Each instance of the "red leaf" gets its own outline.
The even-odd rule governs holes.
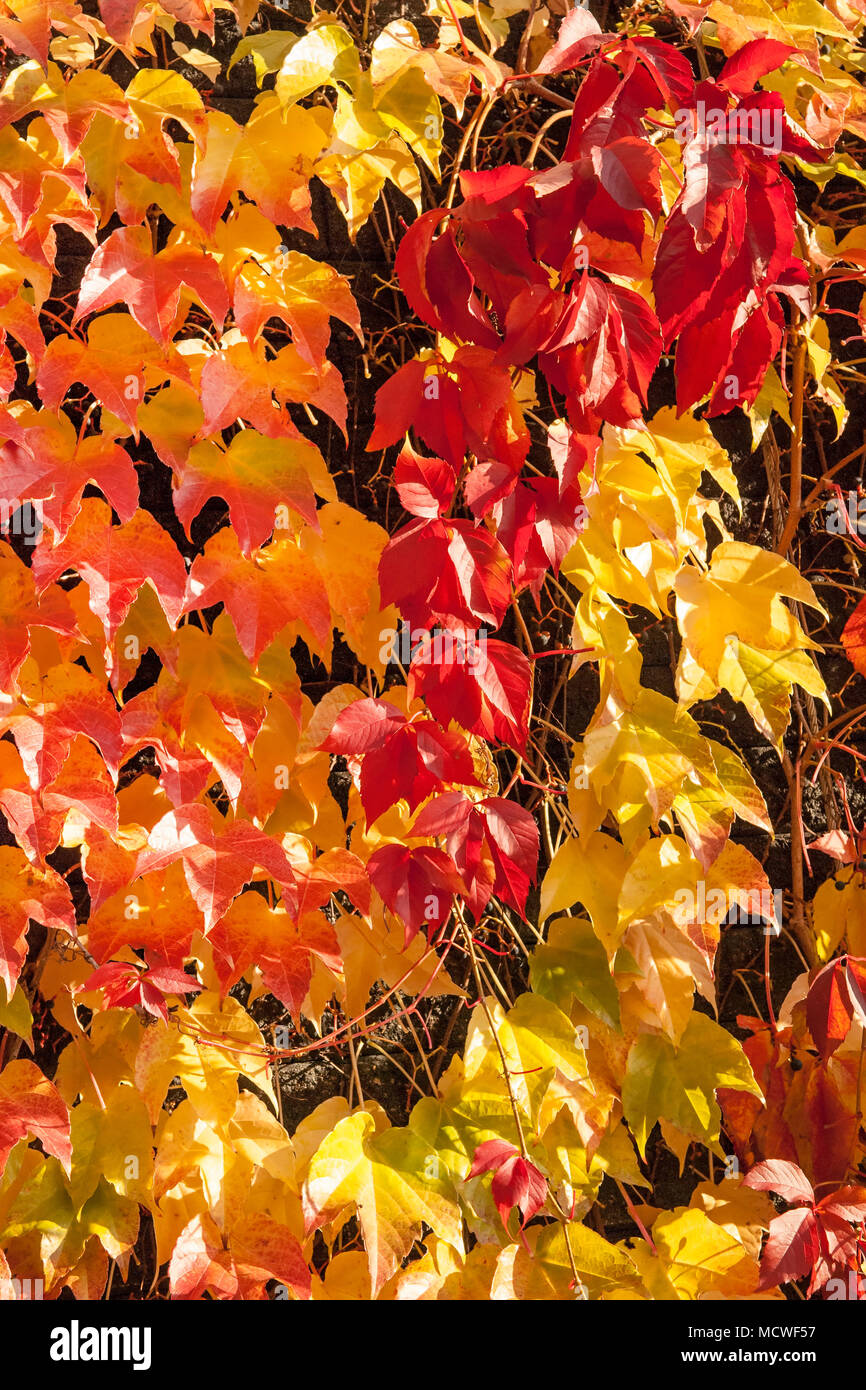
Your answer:
[[[223,1300],[265,1298],[265,1285],[272,1279],[278,1280],[299,1299],[308,1300],[311,1292],[311,1276],[299,1243],[289,1229],[262,1212],[242,1216],[224,1235],[208,1212],[193,1218],[183,1229],[175,1242],[169,1267],[169,1285],[172,1299],[204,1299],[206,1293]]]
[[[743,96],[752,91],[758,79],[782,66],[789,55],[796,50],[789,44],[776,40],[759,38],[747,43],[726,61],[717,80],[719,86],[734,96]]]
[[[603,33],[598,23],[588,9],[578,5],[571,9],[565,16],[560,27],[556,42],[542,57],[534,70],[540,74],[556,74],[574,67],[606,38],[610,36]]]
[[[225,527],[207,541],[203,554],[196,556],[189,574],[184,612],[204,609],[222,601],[234,625],[239,645],[248,659],[255,662],[288,623],[299,623],[309,630],[312,639],[325,654],[330,650],[332,635],[332,615],[327,593],[321,577],[301,550],[287,538],[274,541],[250,557],[242,554],[234,527]]]
[[[530,884],[535,880],[538,852],[538,829],[530,813],[516,803],[500,798],[488,798],[477,804],[461,793],[452,793],[438,798],[420,812],[410,833],[419,837],[445,835],[447,849],[467,887],[466,903],[478,921],[493,891],[522,915]]]
[[[8,417],[3,424],[11,442],[3,450],[3,484],[8,496],[40,499],[42,514],[62,540],[77,514],[85,485],[95,482],[123,522],[131,521],[139,502],[138,476],[127,450],[106,435],[92,435],[79,439],[67,416],[61,412],[58,416],[46,412],[20,418]]]
[[[266,900],[257,892],[249,891],[240,895],[209,934],[208,939],[213,948],[215,968],[223,990],[227,992],[251,966],[258,965],[266,988],[298,1019],[310,986],[315,955],[335,971],[343,968],[339,945],[332,925],[316,911],[305,911],[296,926],[285,911],[270,908]]]
[[[186,285],[199,298],[220,330],[229,307],[228,294],[217,263],[208,253],[189,244],[175,244],[154,255],[149,228],[129,226],[116,230],[98,247],[84,273],[73,321],[120,302],[125,303],[136,322],[161,344],[167,344],[170,330],[178,312],[182,284]]]
[[[829,1210],[815,1212],[819,1223],[819,1234],[821,1253],[815,1262],[807,1292],[809,1298],[833,1276],[845,1276],[850,1269],[858,1269],[862,1259],[862,1244],[859,1231],[852,1228],[848,1221]]]
[[[866,598],[863,598],[858,604],[842,630],[841,641],[847,657],[850,662],[859,673],[866,676]]]
[[[170,686],[164,670],[158,683],[140,692],[125,704],[122,714],[123,741],[129,757],[142,748],[152,748],[161,771],[161,786],[171,803],[177,807],[193,801],[205,788],[211,775],[211,763],[196,747],[184,748],[179,730],[172,721],[177,715],[179,702],[182,710],[182,696],[175,683]]]
[[[466,1181],[488,1171],[493,1171],[492,1194],[504,1226],[512,1209],[516,1206],[521,1214],[521,1230],[543,1206],[547,1197],[547,1179],[535,1165],[523,1158],[518,1149],[507,1141],[495,1139],[483,1142],[476,1150]]]
[[[485,528],[467,520],[436,519],[412,522],[392,536],[381,554],[378,573],[383,604],[395,603],[413,628],[463,623],[471,627],[480,622],[498,628],[511,601],[511,565],[507,554],[496,538]]]
[[[32,863],[41,863],[55,849],[61,837],[65,818],[65,809],[61,807],[51,813],[46,812],[39,796],[31,786],[26,776],[20,756],[14,744],[4,739],[0,744],[0,807],[16,839]]]
[[[220,1299],[233,1299],[237,1296],[238,1280],[232,1257],[223,1244],[214,1220],[208,1213],[194,1217],[183,1229],[174,1244],[169,1265],[169,1285],[172,1299],[201,1299],[207,1291]]]
[[[475,293],[475,282],[464,260],[458,251],[450,225],[437,234],[447,209],[435,209],[419,217],[404,235],[396,256],[395,267],[402,289],[411,308],[430,325],[451,339],[462,338],[492,347],[498,346],[498,339]]]
[[[760,1163],[750,1169],[743,1180],[744,1186],[759,1190],[775,1191],[788,1202],[805,1202],[811,1205],[814,1203],[814,1192],[811,1185],[802,1170],[793,1163],[781,1160],[769,1160]]]
[[[591,156],[593,168],[602,186],[620,207],[627,210],[647,210],[654,219],[660,216],[662,209],[659,177],[662,157],[654,147],[638,137],[625,137],[602,146],[593,146]]]
[[[846,984],[853,1014],[866,1029],[866,960],[848,955],[845,960]]]
[[[168,1015],[163,996],[170,994],[184,995],[200,991],[202,987],[195,978],[184,971],[171,968],[162,961],[144,969],[129,962],[109,961],[98,967],[81,985],[82,991],[102,990],[107,1007],[130,1008],[138,1006],[167,1023]],[[148,959],[153,960],[152,954],[146,952]]]
[[[816,1210],[819,1219],[828,1214],[858,1226],[866,1220],[866,1189],[862,1186],[843,1186],[823,1198],[818,1204]]]
[[[479,786],[470,753],[461,735],[441,729],[435,722],[425,720],[406,724],[384,745],[366,755],[361,768],[360,789],[368,824],[372,824],[384,811],[401,799],[405,799],[411,812],[445,783]]]
[[[524,654],[511,645],[495,640],[456,639],[447,633],[441,637],[428,638],[420,644],[411,664],[408,683],[409,698],[423,697],[431,711],[442,723],[452,718],[468,730],[490,740],[498,740],[522,752],[526,745],[532,677],[531,666]]]
[[[585,275],[572,295],[556,331],[539,356],[539,365],[551,382],[583,411],[591,408],[610,423],[628,427],[640,420],[649,382],[660,357],[662,344],[656,315],[645,300],[635,292]]]
[[[449,538],[448,553],[466,610],[479,621],[498,626],[503,619],[511,598],[510,589],[511,565],[505,550],[491,533],[470,521],[455,520],[448,523]],[[463,615],[458,611],[450,615],[458,618]]]
[[[163,993],[183,995],[200,991],[202,987],[194,976],[185,971],[172,967],[149,951],[145,950],[145,960],[147,965],[146,978],[148,982]]]
[[[531,814],[517,803],[500,798],[488,798],[482,803],[486,819],[486,835],[496,871],[494,890],[506,901],[510,902],[522,915],[529,886],[535,880],[539,845],[538,828]]]
[[[100,499],[89,498],[82,502],[80,511],[64,540],[50,547],[44,537],[33,555],[33,571],[38,590],[42,592],[69,568],[76,569],[89,588],[89,605],[104,627],[107,645],[111,643],[143,584],[150,581],[170,624],[175,626],[183,609],[187,578],[184,561],[169,534],[149,512],[140,509],[128,523],[113,527],[109,505]]]
[[[434,836],[447,835],[464,827],[474,805],[462,791],[454,791],[437,797],[429,805],[425,807],[416,820],[412,833],[419,836]]]
[[[407,511],[416,516],[428,519],[440,516],[446,511],[453,497],[456,484],[456,477],[450,464],[440,459],[422,457],[406,444],[398,457],[394,471],[394,483],[403,506]]]
[[[144,371],[147,366],[160,362],[164,373],[185,379],[187,375],[180,359],[175,355],[169,365],[152,339],[126,314],[112,314],[96,319],[88,328],[85,342],[61,333],[51,339],[37,373],[37,386],[43,405],[50,410],[58,410],[72,382],[81,382],[105,408],[113,412],[133,430],[137,432],[137,416],[144,389]],[[130,392],[130,383],[135,383],[138,389]]]
[[[333,753],[359,755],[381,748],[407,722],[405,716],[394,706],[385,700],[370,698],[356,701],[346,706],[335,721],[327,738],[319,747]]]
[[[28,1135],[39,1140],[48,1154],[58,1158],[69,1174],[71,1161],[70,1120],[66,1104],[54,1086],[33,1062],[25,1060],[14,1060],[6,1065],[0,1077],[0,1175],[4,1171],[10,1151],[18,1141]]]
[[[768,1238],[763,1250],[758,1288],[762,1290],[809,1275],[821,1253],[818,1221],[810,1208],[797,1208],[775,1217],[770,1223]]]
[[[806,1013],[809,1030],[823,1060],[826,1061],[844,1040],[851,1026],[853,1011],[844,960],[834,960],[822,969],[811,982],[807,996]]]
[[[137,860],[135,879],[182,859],[189,890],[205,918],[205,927],[208,931],[222,916],[243,886],[252,880],[257,869],[261,869],[281,885],[283,902],[291,916],[297,911],[297,895],[293,870],[281,844],[250,823],[221,824],[215,827],[206,807],[195,803],[177,808],[163,817],[152,830],[148,838],[150,848],[142,852]]]
[[[859,857],[858,847],[856,838],[841,830],[835,830],[824,833],[811,842],[809,849],[816,848],[834,858],[841,863],[855,863]]]
[[[91,825],[86,832],[82,856],[82,873],[89,892],[91,915],[89,921],[89,931],[101,906],[130,882],[136,856],[125,848],[117,844],[114,838],[105,832]]]
[[[276,508],[281,505],[288,506],[315,529],[319,530],[313,478],[326,470],[317,446],[284,428],[279,438],[270,438],[253,430],[244,430],[234,436],[227,449],[223,450],[212,440],[194,446],[177,470],[179,483],[173,497],[175,512],[189,535],[191,524],[211,498],[220,497],[225,501],[240,548],[245,555],[265,543],[274,531]]]
[[[516,591],[528,584],[537,599],[545,575],[550,571],[557,575],[561,563],[584,526],[586,513],[581,514],[581,495],[579,487],[572,485],[562,488],[558,480],[547,478],[520,480],[508,497],[495,505],[493,512],[498,538],[506,549],[512,562]]]
[[[366,447],[367,451],[384,449],[400,440],[407,432],[415,417],[427,372],[425,363],[417,359],[413,359],[403,365],[378,391],[375,400],[375,426]]]
[[[300,1243],[288,1228],[264,1213],[251,1213],[231,1228],[231,1249],[235,1264],[241,1296],[249,1298],[265,1298],[264,1286],[273,1278],[292,1291],[297,1299],[310,1300],[312,1280]]]
[[[423,847],[410,850],[401,844],[384,845],[369,858],[367,868],[371,881],[387,906],[404,923],[406,947],[422,927],[427,927],[428,934],[446,920],[451,910],[453,894],[463,892],[463,886],[451,860],[441,850]]]

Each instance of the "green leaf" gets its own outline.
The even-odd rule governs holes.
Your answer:
[[[553,1002],[566,1012],[573,997],[612,1028],[620,1028],[619,995],[611,974],[606,951],[594,933],[591,923],[585,919],[562,917],[551,923],[546,943],[537,947],[530,960],[530,982],[532,990]]]
[[[662,1035],[641,1035],[630,1048],[622,1096],[625,1118],[634,1135],[641,1158],[645,1157],[648,1138],[655,1122],[664,1119],[688,1136],[703,1142],[717,1154],[723,1156],[719,1143],[721,1116],[714,1092],[721,1087],[747,1091],[763,1100],[763,1095],[739,1042],[707,1016],[694,1013],[685,1030],[678,1048]]]
[[[279,29],[245,37],[236,46],[227,70],[229,74],[236,64],[249,57],[254,64],[257,86],[260,87],[265,76],[279,70],[286,56],[302,37]]]

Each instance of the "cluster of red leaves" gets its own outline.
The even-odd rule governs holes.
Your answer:
[[[841,1187],[817,1201],[811,1184],[797,1164],[781,1160],[769,1160],[756,1165],[744,1178],[745,1187],[775,1192],[791,1205],[791,1209],[777,1216],[770,1222],[769,1234],[762,1256],[760,1288],[771,1288],[784,1282],[809,1277],[808,1296],[824,1287],[831,1278],[845,1277],[849,1269],[859,1268],[862,1253],[863,1227],[866,1220],[866,1188],[859,1186]]]
[[[777,95],[752,92],[758,79],[784,62],[789,46],[755,39],[726,63],[717,82],[695,83],[686,57],[657,40],[604,35],[586,10],[572,11],[540,71],[556,73],[590,64],[580,88],[562,161],[539,173],[517,165],[461,175],[462,204],[422,214],[403,236],[395,267],[411,309],[457,348],[408,361],[378,393],[371,449],[385,449],[413,431],[430,455],[405,444],[394,473],[403,508],[416,517],[391,537],[378,567],[383,601],[394,602],[414,629],[464,633],[468,624],[501,625],[512,594],[527,586],[537,593],[580,531],[581,483],[591,480],[600,424],[637,425],[660,354],[678,339],[676,366],[679,411],[710,395],[708,415],[753,403],[785,328],[779,293],[806,308],[809,274],[794,254],[795,199],[778,154],[820,159],[826,153],[792,129]],[[459,643],[434,663],[419,642],[409,671],[409,696],[421,695],[434,718],[524,751],[531,684],[531,665],[517,647],[495,640],[480,644],[472,662]],[[406,794],[411,808],[443,781],[473,783],[459,735],[434,734],[430,725],[375,735],[372,701],[338,719],[327,748],[363,757],[361,792],[370,820]],[[479,808],[453,812],[454,793],[447,813],[425,812],[415,832],[449,835],[448,850],[466,870],[467,905],[478,914],[493,891],[521,910],[530,878],[530,835],[512,825],[513,851],[494,819]],[[644,214],[662,215],[661,158],[647,131],[647,116],[656,111],[693,115],[702,106],[724,109],[731,124],[731,142],[709,133],[693,118],[684,154],[685,180],[655,249],[647,236]],[[512,373],[532,362],[563,399],[568,419],[549,438],[554,477],[538,479],[524,470],[530,439],[514,397]],[[658,318],[645,300],[610,277],[640,273],[652,260]],[[784,129],[774,149],[760,143],[768,115]],[[732,137],[754,113],[755,143]],[[474,863],[486,841],[491,865],[480,878]],[[475,520],[454,519],[451,514],[461,495]],[[350,733],[349,720],[370,719],[370,732]],[[740,383],[736,394],[722,392],[731,375]],[[390,881],[391,902],[406,886]]]

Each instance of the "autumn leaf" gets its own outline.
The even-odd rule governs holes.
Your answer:
[[[553,921],[548,928],[547,939],[533,951],[530,961],[530,980],[532,989],[566,1010],[572,998],[578,998],[582,1004],[611,1027],[619,1027],[619,995],[611,973],[606,951],[594,933],[590,923],[577,917],[562,917]]]
[[[128,304],[132,316],[140,326],[161,344],[167,344],[171,327],[178,314],[182,284],[187,287],[207,309],[218,328],[222,326],[228,307],[228,295],[217,265],[207,253],[194,247],[175,244],[154,255],[147,229],[127,226],[113,232],[94,254],[83,276],[74,321],[120,302]]]
[[[669,0],[675,23],[652,34],[614,14],[608,34],[582,5],[434,0],[423,24],[321,14],[281,30],[273,5],[217,0],[0,0],[0,839],[0,1299],[17,1302],[32,1279],[47,1299],[230,1301],[782,1301],[792,1280],[807,1299],[856,1292],[866,1205],[858,1050],[866,1020],[866,895],[854,773],[863,717],[828,640],[840,631],[849,676],[866,673],[863,603],[840,583],[864,529],[853,454],[834,450],[863,388],[839,314],[856,320],[866,245],[855,202],[822,198],[833,175],[864,182],[857,146],[866,128],[859,55],[862,0]],[[730,1015],[740,921],[765,928],[768,1016]],[[793,935],[808,970],[788,979],[777,930],[782,897],[754,835],[794,845]],[[740,416],[770,480],[765,517],[741,496],[743,458],[727,449]],[[662,1151],[711,1173],[679,1207],[654,1182]],[[598,1222],[616,1185],[644,1195],[613,1242]],[[785,760],[787,799],[747,728]],[[801,848],[815,881],[804,905],[795,870]],[[747,1175],[715,1182],[712,1156]]]
[[[762,1094],[740,1045],[718,1025],[704,1015],[694,1012],[677,1048],[665,1037],[646,1034],[638,1038],[630,1049],[623,1089],[623,1108],[641,1155],[645,1155],[650,1131],[657,1120],[663,1119],[689,1136],[698,1138],[719,1153],[720,1112],[714,1094],[720,1086],[750,1092],[761,1098]]]
[[[537,1167],[522,1156],[516,1148],[504,1141],[490,1140],[478,1146],[467,1179],[485,1172],[493,1171],[492,1193],[503,1224],[507,1227],[509,1213],[516,1206],[521,1216],[521,1231],[543,1206],[547,1198],[547,1180]]]
[[[454,894],[461,892],[462,884],[450,860],[442,851],[423,847],[411,850],[400,845],[384,845],[369,858],[367,868],[372,883],[388,907],[405,925],[407,946],[422,927],[426,928],[429,935],[447,919],[451,911]]]
[[[361,1111],[339,1122],[318,1149],[310,1164],[302,1195],[308,1232],[314,1230],[349,1206],[355,1209],[361,1226],[375,1295],[398,1266],[425,1222],[458,1250],[463,1247],[459,1210],[450,1181],[445,1176],[431,1177],[425,1173],[426,1145],[408,1130],[392,1129],[375,1136],[373,1118]]]
[[[333,928],[323,916],[308,911],[296,925],[284,910],[269,907],[267,902],[259,893],[247,892],[236,898],[208,936],[215,952],[214,965],[224,990],[230,989],[254,963],[259,967],[265,985],[297,1019],[309,989],[313,966],[312,956],[318,956],[336,971],[342,963],[339,945]]]
[[[542,1228],[532,1228],[527,1234],[528,1250],[521,1244],[509,1245],[502,1253],[491,1290],[491,1301],[551,1300],[600,1299],[623,1288],[635,1287],[639,1284],[638,1272],[629,1254],[585,1225],[572,1221],[565,1230],[559,1223]],[[575,1288],[575,1267],[581,1288]]]
[[[6,988],[7,997],[11,997],[27,954],[26,940],[29,920],[33,918],[45,926],[74,936],[76,932],[74,909],[68,887],[55,870],[48,867],[38,868],[30,864],[19,848],[5,846],[0,849],[0,868],[2,872],[2,915],[0,919],[0,976]]]
[[[151,584],[168,621],[174,626],[180,616],[186,585],[186,569],[176,546],[148,512],[138,510],[131,520],[117,528],[112,525],[110,508],[98,499],[86,499],[65,538],[51,547],[41,542],[34,555],[33,571],[38,591],[42,592],[68,569],[75,568],[89,588],[90,607],[103,624],[107,645],[113,641],[143,583]]]
[[[242,1075],[254,1083],[275,1104],[266,1064],[262,1058],[264,1050],[260,1030],[242,1007],[232,997],[221,1001],[216,994],[206,991],[198,996],[189,1010],[178,1010],[177,1020],[186,1024],[187,1031],[157,1026],[147,1031],[135,1057],[135,1085],[147,1107],[151,1122],[155,1123],[172,1080],[178,1076],[197,1114],[207,1123],[222,1124],[234,1113],[238,1092],[238,1077]],[[235,1049],[230,1053],[218,1044],[228,1042]]]
[[[34,1063],[22,1059],[7,1063],[0,1079],[0,1173],[4,1169],[11,1150],[20,1138],[31,1135],[42,1143],[46,1151],[59,1159],[68,1173],[70,1169],[71,1147],[69,1114],[66,1106],[55,1088]]]
[[[314,527],[318,526],[314,493],[330,501],[337,499],[334,487],[318,449],[306,440],[289,438],[271,439],[250,430],[244,430],[234,436],[226,451],[211,441],[194,445],[178,471],[179,485],[174,495],[175,511],[189,533],[191,523],[211,497],[220,496],[226,501],[240,549],[246,555],[269,539],[277,524],[277,508],[291,509]]]
[[[168,813],[154,828],[148,838],[148,848],[138,857],[136,877],[153,873],[178,860],[182,860],[189,889],[210,928],[221,918],[244,884],[250,881],[257,869],[266,870],[281,886],[284,903],[292,913],[298,907],[294,871],[280,844],[252,824],[216,825],[204,806],[194,803]]]

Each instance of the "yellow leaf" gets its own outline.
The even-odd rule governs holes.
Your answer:
[[[350,1205],[356,1209],[364,1239],[374,1294],[378,1291],[395,1271],[426,1223],[459,1251],[463,1251],[462,1224],[451,1181],[446,1175],[424,1176],[427,1145],[409,1129],[390,1129],[376,1136],[373,1117],[361,1111],[339,1122],[320,1146],[310,1164],[302,1195],[309,1229],[315,1229]]]
[[[439,157],[442,149],[443,119],[439,98],[429,85],[425,74],[416,68],[404,73],[391,83],[385,93],[375,93],[375,109],[381,119],[405,140],[410,149],[419,153],[435,177],[439,179]]]
[[[792,424],[787,396],[775,367],[771,364],[768,369],[757,397],[752,405],[747,411],[750,420],[752,435],[752,449],[757,449],[765,433],[774,412],[792,429]]]
[[[709,744],[692,718],[662,694],[642,687],[632,706],[623,708],[611,695],[595,717],[583,740],[584,760],[590,784],[601,803],[617,817],[621,828],[637,816],[639,829],[667,814],[684,790],[709,788],[719,794],[721,790]]]
[[[790,691],[794,682],[825,699],[824,683],[805,651],[815,647],[791,611],[782,602],[783,595],[809,605],[826,616],[810,584],[781,556],[741,542],[722,542],[714,552],[709,570],[703,573],[693,566],[685,567],[675,580],[677,622],[684,642],[677,674],[677,688],[681,706],[712,697],[722,686],[746,706],[758,727],[778,746],[789,719]]]
[[[693,1013],[677,1047],[665,1037],[645,1034],[637,1038],[630,1050],[622,1094],[625,1117],[635,1137],[639,1153],[644,1157],[650,1132],[657,1120],[663,1118],[685,1134],[704,1143],[720,1156],[719,1137],[721,1116],[714,1092],[721,1087],[747,1091],[763,1101],[763,1095],[739,1042],[705,1015]]]
[[[505,1013],[495,1001],[489,1001],[490,1012],[509,1075],[510,1086],[517,1105],[528,1118],[534,1120],[543,1095],[554,1075],[558,1074],[566,1083],[577,1081],[587,1076],[586,1056],[575,1028],[566,1015],[549,1000],[528,991],[520,996],[514,1006]],[[466,1085],[472,1086],[502,1077],[502,1063],[483,1009],[478,1005],[473,1013],[464,1052]]]
[[[812,904],[812,921],[816,939],[818,958],[821,962],[828,962],[844,938],[849,952],[858,957],[866,955],[866,885],[862,874],[850,866],[840,866],[833,877],[827,880],[819,887]]]
[[[338,1253],[329,1260],[322,1280],[313,1280],[312,1295],[314,1301],[369,1301],[372,1296],[369,1262],[364,1252],[351,1250]]]
[[[676,1299],[689,1300],[707,1297],[747,1297],[756,1291],[759,1274],[758,1259],[746,1250],[729,1225],[722,1226],[713,1221],[703,1210],[679,1208],[658,1217],[652,1226],[652,1238]]]
[[[378,562],[388,538],[384,529],[345,503],[331,502],[322,507],[318,514],[321,527],[321,536],[307,528],[302,537],[302,549],[318,570],[324,583],[335,619],[346,640],[361,661],[381,677],[385,667],[380,655],[385,633],[397,629],[398,615],[393,605],[382,610],[378,579]]]
[[[104,1107],[84,1100],[71,1110],[71,1134],[73,1149],[70,1191],[78,1215],[103,1178],[120,1195],[145,1205],[149,1205],[153,1171],[153,1133],[143,1098],[130,1086],[119,1086],[109,1097]]]
[[[276,1110],[276,1101],[264,1052],[264,1040],[257,1026],[243,1007],[230,996],[221,1003],[216,993],[202,992],[189,1010],[178,1010],[175,1018],[191,1029],[193,1036],[218,1039],[222,1046],[199,1042],[177,1028],[157,1025],[147,1030],[136,1060],[135,1081],[155,1123],[172,1078],[178,1076],[195,1110],[203,1120],[215,1126],[225,1125],[235,1111],[238,1090],[237,1077],[243,1074],[271,1099]]]
[[[578,998],[584,1006],[613,1028],[619,1027],[619,996],[611,972],[607,953],[588,920],[563,916],[550,924],[546,941],[535,948],[530,958],[530,983],[533,991],[550,999],[566,1011],[574,997]]]
[[[293,45],[283,60],[276,79],[275,90],[280,102],[288,107],[327,83],[339,90],[341,85],[354,92],[360,79],[360,64],[358,52],[347,30],[338,25],[323,25],[309,32]]]
[[[422,209],[422,185],[416,164],[401,138],[392,132],[387,140],[381,140],[371,148],[324,157],[317,166],[317,174],[329,187],[339,203],[346,217],[349,236],[354,241],[358,232],[368,219],[386,181],[390,180],[414,205],[419,215]]]
[[[0,979],[0,1026],[16,1034],[32,1048],[32,1014],[27,996],[21,987],[17,987],[7,1001],[6,983]]]
[[[618,1289],[638,1286],[638,1273],[630,1256],[585,1226],[571,1221],[565,1231],[559,1223],[543,1228],[530,1228],[526,1233],[529,1250],[522,1245],[506,1246],[499,1258],[490,1296],[493,1301],[603,1299]],[[575,1287],[572,1260],[581,1286]]]
[[[579,904],[585,907],[591,918],[597,935],[609,952],[615,949],[619,939],[616,904],[629,861],[629,856],[621,844],[611,836],[598,832],[584,839],[571,838],[565,841],[556,852],[542,882],[540,920]]]

